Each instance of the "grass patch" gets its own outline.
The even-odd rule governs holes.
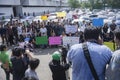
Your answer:
[[[108,46],[113,52],[114,50],[114,43],[112,42],[104,42],[104,45]]]

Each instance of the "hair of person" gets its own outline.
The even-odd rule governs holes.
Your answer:
[[[6,48],[8,47],[5,45],[0,45],[0,51],[4,51],[5,47]]]
[[[21,48],[14,48],[12,51],[13,55],[17,57],[20,57],[22,54]]]
[[[13,48],[12,51],[12,55],[15,56],[15,48]]]
[[[84,36],[85,40],[93,39],[98,40],[100,35],[101,29],[96,27],[87,27],[84,32]]]
[[[117,40],[118,38],[120,41],[120,29],[116,29],[114,32],[114,34]]]
[[[36,58],[32,58],[34,59],[31,59],[29,63],[30,65],[31,70],[35,70],[38,66],[40,62],[40,60]]]

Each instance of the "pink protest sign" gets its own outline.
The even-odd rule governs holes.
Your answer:
[[[60,45],[61,43],[61,37],[49,37],[49,45]]]

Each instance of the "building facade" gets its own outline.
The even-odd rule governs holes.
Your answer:
[[[27,13],[33,14],[32,13],[40,14],[39,13],[51,11],[55,11],[61,8],[68,8],[67,0],[0,0],[0,14],[7,16],[8,16],[12,15],[16,17],[16,16],[23,15],[24,13],[28,14]]]

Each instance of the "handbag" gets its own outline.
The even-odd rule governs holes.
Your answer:
[[[82,46],[84,53],[84,55],[86,59],[90,69],[95,80],[99,80],[99,78],[97,74],[93,64],[91,59],[90,54],[88,48],[87,43],[83,43]]]

